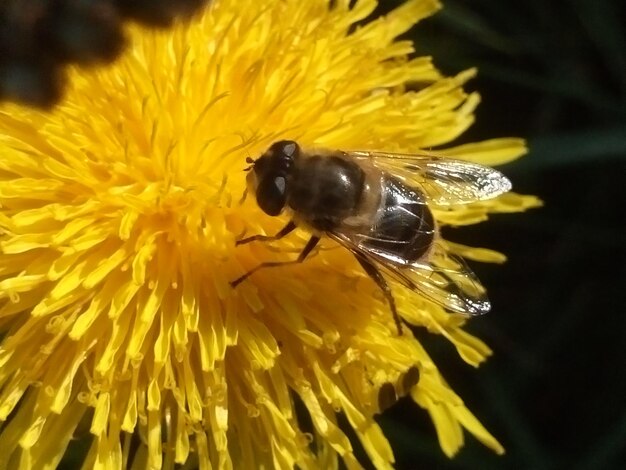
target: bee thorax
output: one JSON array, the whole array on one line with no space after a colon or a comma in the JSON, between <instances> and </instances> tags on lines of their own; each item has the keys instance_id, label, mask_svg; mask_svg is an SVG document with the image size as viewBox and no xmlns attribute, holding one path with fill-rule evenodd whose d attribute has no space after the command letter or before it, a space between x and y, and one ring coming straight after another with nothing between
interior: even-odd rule
<instances>
[{"instance_id":1,"label":"bee thorax","mask_svg":"<svg viewBox=\"0 0 626 470\"><path fill-rule=\"evenodd\" d=\"M322 231L329 231L335 229L347 218L356 215L361 201L365 179L365 173L356 163L339 156L320 156L314 155L300 161L294 169L289 183L290 187L289 197L287 203L298 219L315 230Z\"/></svg>"}]
</instances>

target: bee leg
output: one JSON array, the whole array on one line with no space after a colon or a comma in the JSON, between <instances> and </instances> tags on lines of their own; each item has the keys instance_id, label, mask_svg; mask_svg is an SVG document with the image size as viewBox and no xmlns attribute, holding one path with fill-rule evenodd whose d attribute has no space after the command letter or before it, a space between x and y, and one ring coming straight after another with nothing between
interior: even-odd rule
<instances>
[{"instance_id":1,"label":"bee leg","mask_svg":"<svg viewBox=\"0 0 626 470\"><path fill-rule=\"evenodd\" d=\"M236 246L249 243L255 241L271 241L278 240L282 238L291 232L296 228L296 224L292 221L289 221L286 226L282 228L279 232L272 236L260 235L256 235L241 239L236 242Z\"/></svg>"},{"instance_id":2,"label":"bee leg","mask_svg":"<svg viewBox=\"0 0 626 470\"><path fill-rule=\"evenodd\" d=\"M403 334L401 320L397 310L394 297L384 277L376 267L364 257L356 253L354 253L360 264L368 275L379 287L382 291L390 307L398 332L399 337Z\"/></svg>"},{"instance_id":3,"label":"bee leg","mask_svg":"<svg viewBox=\"0 0 626 470\"><path fill-rule=\"evenodd\" d=\"M232 282L230 286L235 287L257 271L264 268L274 267L302 263L311 252L320 240L320 237L316 236L312 236L309 240L296 260L272 262L265 262L260 264Z\"/></svg>"}]
</instances>

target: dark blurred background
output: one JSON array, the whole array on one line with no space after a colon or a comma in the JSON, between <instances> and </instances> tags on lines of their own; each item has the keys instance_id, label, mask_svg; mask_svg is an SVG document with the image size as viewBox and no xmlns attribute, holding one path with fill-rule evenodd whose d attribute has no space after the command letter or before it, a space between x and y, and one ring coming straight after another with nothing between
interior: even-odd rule
<instances>
[{"instance_id":1,"label":"dark blurred background","mask_svg":"<svg viewBox=\"0 0 626 470\"><path fill-rule=\"evenodd\" d=\"M446 378L470 408L507 449L505 457L496 456L468 435L466 446L454 460L448 460L439 449L432 424L424 412L404 400L389 410L380 420L395 449L398 469L626 469L626 245L624 212L626 177L626 18L624 0L464 0L446 0L444 10L406 35L417 41L418 53L434 56L436 63L447 75L477 65L480 74L468 87L482 94L476 125L462 138L463 142L502 136L526 136L531 150L528 156L503 168L519 192L539 195L546 206L526 213L493 216L491 222L446 233L452 240L494 248L507 254L510 260L503 266L472 264L489 290L493 305L492 314L471 322L468 329L492 345L496 355L477 371L463 364L446 340L418 332ZM128 0L6 0L0 4L0 99L14 99L40 106L51 106L63 91L63 68L69 63L98 64L114 60L126 44L120 25L130 19L166 28L174 17L191 13L204 1ZM398 5L401 0L382 0L378 15Z\"/></svg>"},{"instance_id":2,"label":"dark blurred background","mask_svg":"<svg viewBox=\"0 0 626 470\"><path fill-rule=\"evenodd\" d=\"M437 65L448 75L476 65L480 74L468 87L482 93L475 126L461 138L463 142L503 136L527 137L531 154L501 169L513 180L515 191L541 196L546 206L525 213L493 216L488 223L447 232L450 239L500 250L510 258L506 265L471 265L489 290L494 309L488 316L471 322L467 328L494 348L494 356L477 371L463 364L449 344L426 334L422 336L445 377L474 413L504 445L508 453L499 458L468 435L466 446L454 460L448 460L437 447L432 424L422 411L402 402L380 419L392 441L400 469L558 469L583 470L626 469L626 137L626 3L622 0L444 0L444 9L408 34L417 43L418 53L432 55ZM386 9L401 2L385 1Z\"/></svg>"}]
</instances>

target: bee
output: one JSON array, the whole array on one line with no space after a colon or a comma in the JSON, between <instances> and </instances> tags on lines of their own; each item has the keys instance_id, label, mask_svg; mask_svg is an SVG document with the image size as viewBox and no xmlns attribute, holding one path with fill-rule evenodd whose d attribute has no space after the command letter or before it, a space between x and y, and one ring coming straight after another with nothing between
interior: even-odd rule
<instances>
[{"instance_id":1,"label":"bee","mask_svg":"<svg viewBox=\"0 0 626 470\"><path fill-rule=\"evenodd\" d=\"M325 235L352 252L365 272L380 288L389 306L399 334L402 335L402 325L388 280L392 279L444 307L447 311L471 315L480 315L489 311L491 307L481 283L461 259L447 252L440 242L438 225L431 209L448 207L493 198L511 189L511 183L503 174L491 168L476 164L427 154L403 154L367 151L348 151L321 149L304 151L296 141L284 140L273 143L257 160L247 157L247 184L261 210L271 217L289 213L289 222L275 235L254 235L238 240L237 246L257 241L274 241L285 237L297 227L305 228L312 234L296 260L263 262L230 283L234 288L259 270L303 262Z\"/></svg>"}]
</instances>

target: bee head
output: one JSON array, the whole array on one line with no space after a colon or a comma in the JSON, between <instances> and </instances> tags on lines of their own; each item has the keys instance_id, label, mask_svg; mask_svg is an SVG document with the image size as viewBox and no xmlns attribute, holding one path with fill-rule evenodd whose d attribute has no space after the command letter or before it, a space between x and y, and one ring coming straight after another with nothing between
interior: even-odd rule
<instances>
[{"instance_id":1,"label":"bee head","mask_svg":"<svg viewBox=\"0 0 626 470\"><path fill-rule=\"evenodd\" d=\"M259 207L266 213L272 216L279 215L284 208L287 198L288 177L294 161L300 154L300 147L296 142L286 140L276 142L270 146L268 150L256 160L246 159L251 165L247 180L249 188L254 192Z\"/></svg>"}]
</instances>

